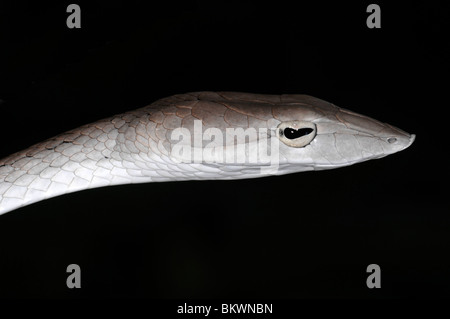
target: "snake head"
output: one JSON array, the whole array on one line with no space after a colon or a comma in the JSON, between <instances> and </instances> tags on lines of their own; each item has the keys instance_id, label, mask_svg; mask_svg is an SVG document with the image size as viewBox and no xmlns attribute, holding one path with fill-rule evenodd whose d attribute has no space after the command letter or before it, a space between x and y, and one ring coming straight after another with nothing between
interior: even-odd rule
<instances>
[{"instance_id":1,"label":"snake head","mask_svg":"<svg viewBox=\"0 0 450 319\"><path fill-rule=\"evenodd\" d=\"M287 172L336 168L386 156L404 150L413 143L415 136L393 126L339 107L325 101L308 96L289 95L284 98L286 103L274 109L274 117L280 121L276 130L276 135L281 142L279 148L281 169L284 165Z\"/></svg>"}]
</instances>

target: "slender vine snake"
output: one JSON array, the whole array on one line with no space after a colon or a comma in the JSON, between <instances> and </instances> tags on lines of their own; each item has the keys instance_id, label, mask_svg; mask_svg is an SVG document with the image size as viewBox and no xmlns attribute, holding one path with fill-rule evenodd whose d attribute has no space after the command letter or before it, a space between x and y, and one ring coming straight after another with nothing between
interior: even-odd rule
<instances>
[{"instance_id":1,"label":"slender vine snake","mask_svg":"<svg viewBox=\"0 0 450 319\"><path fill-rule=\"evenodd\" d=\"M320 99L305 95L269 95L228 92L194 92L161 99L148 106L88 124L37 144L0 160L0 214L52 197L81 190L112 185L164 181L219 179L240 179L342 167L367 160L380 158L407 148L413 143L415 136L392 126L336 106Z\"/></svg>"}]
</instances>

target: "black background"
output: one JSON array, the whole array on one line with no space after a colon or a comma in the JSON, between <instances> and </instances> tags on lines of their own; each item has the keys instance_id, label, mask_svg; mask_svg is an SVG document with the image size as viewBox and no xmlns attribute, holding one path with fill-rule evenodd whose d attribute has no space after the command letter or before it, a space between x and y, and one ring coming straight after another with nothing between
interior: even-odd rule
<instances>
[{"instance_id":1,"label":"black background","mask_svg":"<svg viewBox=\"0 0 450 319\"><path fill-rule=\"evenodd\" d=\"M76 1L81 7L82 29L67 29L66 24L68 1L5 1L0 4L0 108L0 158L67 130L109 116L146 105L165 96L192 91L213 90L275 94L292 93L312 95L391 124L417 135L416 141L409 149L385 158L335 170L249 180L155 183L104 188L74 193L37 203L0 216L0 297L78 298L83 297L206 298L254 298L259 299L450 297L450 212L448 202L447 144L448 73L448 3L410 2L399 4L377 1L381 8L382 29L368 29L366 24L368 0L351 3L331 2L264 3L239 1L151 2L131 1ZM71 290L66 287L66 266L73 263L82 266L82 288ZM374 262L382 268L382 289L366 288L366 267Z\"/></svg>"}]
</instances>

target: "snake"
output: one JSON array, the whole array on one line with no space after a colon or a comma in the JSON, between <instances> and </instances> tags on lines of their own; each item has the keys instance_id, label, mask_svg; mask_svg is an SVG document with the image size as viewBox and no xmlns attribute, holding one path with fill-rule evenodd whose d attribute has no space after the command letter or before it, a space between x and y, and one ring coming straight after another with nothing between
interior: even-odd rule
<instances>
[{"instance_id":1,"label":"snake","mask_svg":"<svg viewBox=\"0 0 450 319\"><path fill-rule=\"evenodd\" d=\"M376 159L404 150L413 143L415 136L393 126L308 95L292 94L275 95L234 92L215 92L204 91L173 95L160 99L147 106L97 121L66 132L32 146L0 160L0 214L43 200L68 193L106 186L138 183L195 180L234 180L338 168L369 160Z\"/></svg>"}]
</instances>

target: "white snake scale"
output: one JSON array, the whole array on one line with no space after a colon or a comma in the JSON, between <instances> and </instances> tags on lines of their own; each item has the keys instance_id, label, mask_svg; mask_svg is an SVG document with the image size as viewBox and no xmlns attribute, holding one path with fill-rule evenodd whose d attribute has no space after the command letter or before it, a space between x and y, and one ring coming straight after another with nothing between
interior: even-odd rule
<instances>
[{"instance_id":1,"label":"white snake scale","mask_svg":"<svg viewBox=\"0 0 450 319\"><path fill-rule=\"evenodd\" d=\"M159 100L148 106L98 121L64 133L0 160L0 214L41 200L68 193L86 189L111 185L163 181L184 180L249 178L262 176L259 163L243 164L182 162L175 160L171 152L174 142L171 138L174 130L181 127L193 132L195 120L200 120L204 131L208 128L217 128L225 133L226 128L243 128L268 129L266 139L278 139L273 133L280 123L291 121L309 121L317 127L317 134L308 146L297 148L280 143L279 150L279 169L275 174L283 174L308 170L335 168L388 155L404 149L413 143L414 136L389 125L335 106L322 100L307 95L268 95L227 92L196 92L176 95Z\"/></svg>"}]
</instances>

